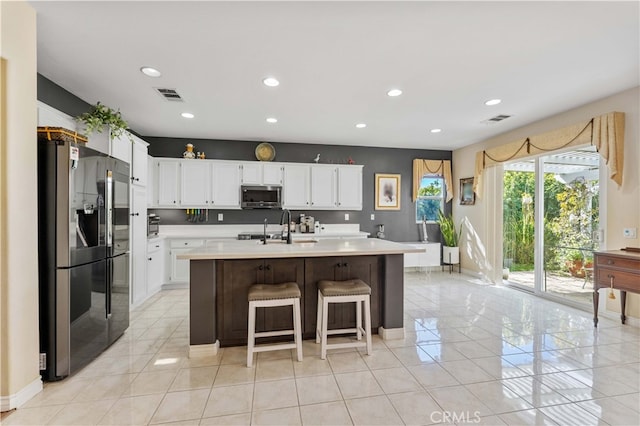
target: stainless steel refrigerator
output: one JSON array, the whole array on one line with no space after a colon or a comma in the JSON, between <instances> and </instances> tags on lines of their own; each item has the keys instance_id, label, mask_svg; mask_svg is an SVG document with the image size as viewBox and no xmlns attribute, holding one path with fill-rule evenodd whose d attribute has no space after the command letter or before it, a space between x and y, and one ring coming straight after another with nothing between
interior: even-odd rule
<instances>
[{"instance_id":1,"label":"stainless steel refrigerator","mask_svg":"<svg viewBox=\"0 0 640 426\"><path fill-rule=\"evenodd\" d=\"M43 379L49 381L58 380L76 372L91 361L124 333L129 323L129 165L121 161L81 145L60 140L52 141L41 138L38 142L38 200L40 343L40 366Z\"/></svg>"}]
</instances>

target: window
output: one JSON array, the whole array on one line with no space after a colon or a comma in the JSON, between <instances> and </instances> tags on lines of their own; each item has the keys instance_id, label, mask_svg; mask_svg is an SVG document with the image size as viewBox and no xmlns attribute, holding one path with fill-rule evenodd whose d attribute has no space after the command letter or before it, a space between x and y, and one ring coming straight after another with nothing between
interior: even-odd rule
<instances>
[{"instance_id":1,"label":"window","mask_svg":"<svg viewBox=\"0 0 640 426\"><path fill-rule=\"evenodd\" d=\"M444 180L442 176L425 175L422 179L416 202L416 223L421 223L424 219L428 222L435 222L437 219L439 210L444 210L445 191L444 188Z\"/></svg>"}]
</instances>

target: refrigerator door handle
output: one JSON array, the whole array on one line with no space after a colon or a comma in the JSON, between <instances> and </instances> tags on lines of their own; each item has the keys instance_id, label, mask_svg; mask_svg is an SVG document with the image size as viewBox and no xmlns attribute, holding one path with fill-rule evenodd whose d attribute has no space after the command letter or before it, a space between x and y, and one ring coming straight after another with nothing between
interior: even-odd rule
<instances>
[{"instance_id":1,"label":"refrigerator door handle","mask_svg":"<svg viewBox=\"0 0 640 426\"><path fill-rule=\"evenodd\" d=\"M106 309L106 318L110 319L112 315L112 293L113 289L114 269L114 264L113 259L107 259L107 276L105 297Z\"/></svg>"},{"instance_id":2,"label":"refrigerator door handle","mask_svg":"<svg viewBox=\"0 0 640 426\"><path fill-rule=\"evenodd\" d=\"M105 198L106 216L105 220L106 230L106 244L108 248L112 247L113 241L113 170L107 170L106 175Z\"/></svg>"}]
</instances>

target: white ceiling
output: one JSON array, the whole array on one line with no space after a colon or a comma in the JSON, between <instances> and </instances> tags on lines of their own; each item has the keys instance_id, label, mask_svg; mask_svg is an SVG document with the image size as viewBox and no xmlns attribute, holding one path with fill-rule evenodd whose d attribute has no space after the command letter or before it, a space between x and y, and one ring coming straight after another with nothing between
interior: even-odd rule
<instances>
[{"instance_id":1,"label":"white ceiling","mask_svg":"<svg viewBox=\"0 0 640 426\"><path fill-rule=\"evenodd\" d=\"M309 143L453 150L640 84L640 22L639 2L293 2L157 2L31 1L38 14L38 72L91 104L98 101L121 110L132 129L145 136L155 136ZM167 102L154 91L153 87L173 88L184 98L184 103ZM151 79L138 71L144 65L160 69L163 77ZM268 75L280 79L280 87L268 88L260 82ZM500 113L513 116L495 125L482 122ZM393 99L385 94L391 88L401 88L404 94ZM489 107L483 101L494 98L504 99L501 105ZM179 114L184 111L195 113L195 119L184 119ZM278 124L267 124L266 117L277 117ZM355 123L366 122L366 129L355 129ZM429 133L431 128L443 128L440 134Z\"/></svg>"}]
</instances>

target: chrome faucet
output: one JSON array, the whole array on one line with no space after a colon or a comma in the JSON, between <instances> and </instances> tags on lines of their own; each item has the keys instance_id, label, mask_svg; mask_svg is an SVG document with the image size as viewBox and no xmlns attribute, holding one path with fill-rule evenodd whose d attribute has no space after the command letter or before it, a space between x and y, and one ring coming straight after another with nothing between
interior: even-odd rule
<instances>
[{"instance_id":1,"label":"chrome faucet","mask_svg":"<svg viewBox=\"0 0 640 426\"><path fill-rule=\"evenodd\" d=\"M286 225L285 228L287 237L286 238L286 243L288 244L292 244L292 238L290 226L291 218L291 214L289 210L287 209L283 209L280 221L280 225Z\"/></svg>"},{"instance_id":2,"label":"chrome faucet","mask_svg":"<svg viewBox=\"0 0 640 426\"><path fill-rule=\"evenodd\" d=\"M267 245L267 230L268 220L266 217L264 220L264 227L263 240L263 244Z\"/></svg>"}]
</instances>

